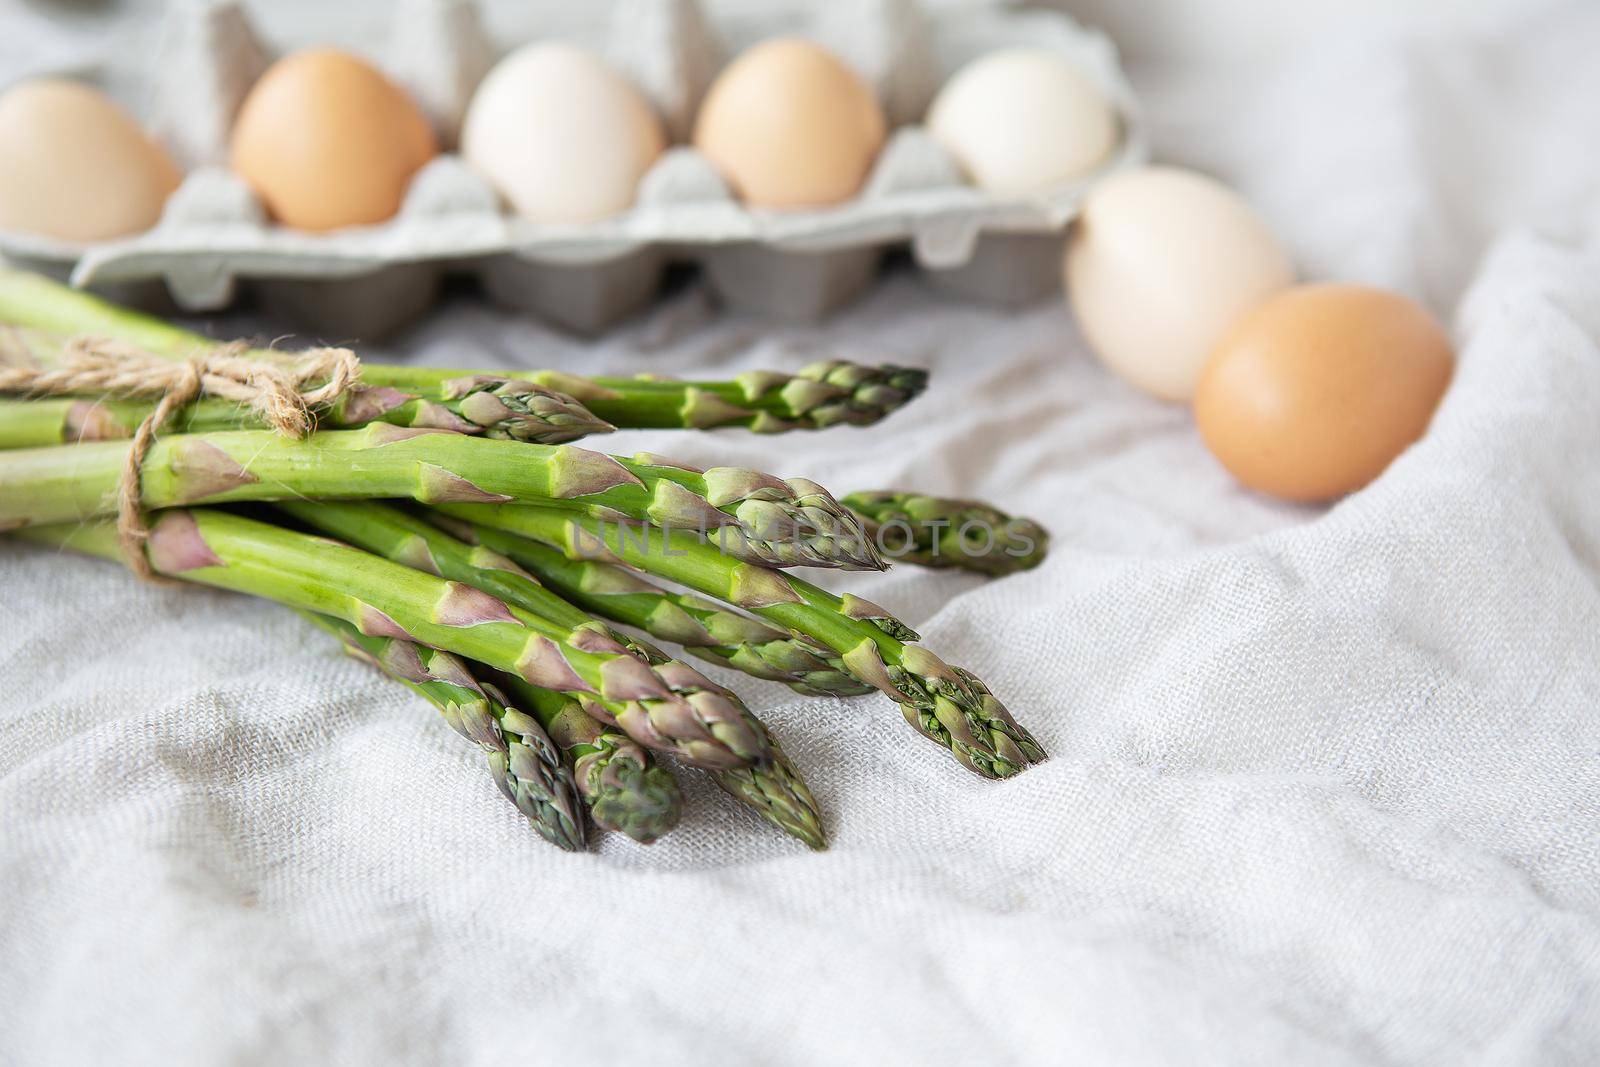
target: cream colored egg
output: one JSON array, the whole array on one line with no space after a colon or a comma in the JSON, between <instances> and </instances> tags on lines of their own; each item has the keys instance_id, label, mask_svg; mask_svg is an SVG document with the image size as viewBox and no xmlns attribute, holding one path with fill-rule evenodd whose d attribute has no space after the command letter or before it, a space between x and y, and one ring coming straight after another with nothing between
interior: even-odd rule
<instances>
[{"instance_id":1,"label":"cream colored egg","mask_svg":"<svg viewBox=\"0 0 1600 1067\"><path fill-rule=\"evenodd\" d=\"M1182 169L1153 167L1118 174L1093 188L1069 241L1064 270L1067 296L1085 336L1105 365L1137 386L1163 399L1184 400L1191 397L1213 346L1234 320L1269 296L1294 283L1293 266L1269 228L1238 195L1208 177Z\"/></svg>"},{"instance_id":2,"label":"cream colored egg","mask_svg":"<svg viewBox=\"0 0 1600 1067\"><path fill-rule=\"evenodd\" d=\"M260 77L242 104L231 137L231 165L255 191L273 217L288 226L313 231L377 224L396 215L414 174L438 153L430 125L415 102L376 68L357 57L332 49L300 51L278 61Z\"/></svg>"},{"instance_id":3,"label":"cream colored egg","mask_svg":"<svg viewBox=\"0 0 1600 1067\"><path fill-rule=\"evenodd\" d=\"M754 206L786 209L829 206L849 200L859 191L884 143L888 126L882 107L870 87L844 63L823 48L798 38L769 40L744 52L712 83L696 120L693 144L714 163L746 202Z\"/></svg>"},{"instance_id":4,"label":"cream colored egg","mask_svg":"<svg viewBox=\"0 0 1600 1067\"><path fill-rule=\"evenodd\" d=\"M584 223L616 215L632 205L639 181L665 149L665 137L659 117L641 92L594 54L569 44L552 42L529 45L506 57L488 75L475 94L463 123L462 157L500 192L518 214L541 223Z\"/></svg>"},{"instance_id":5,"label":"cream colored egg","mask_svg":"<svg viewBox=\"0 0 1600 1067\"><path fill-rule=\"evenodd\" d=\"M23 82L0 95L0 229L16 230L74 242L111 239L147 230L158 221L165 201L181 180L181 173L164 152L109 98L92 87L71 81L42 78Z\"/></svg>"},{"instance_id":6,"label":"cream colored egg","mask_svg":"<svg viewBox=\"0 0 1600 1067\"><path fill-rule=\"evenodd\" d=\"M964 66L941 90L929 111L928 130L981 188L1001 195L1018 195L1036 192L1085 176L1109 157L1118 139L1118 116L1104 94L1068 59L1047 49L1019 48L990 53Z\"/></svg>"}]
</instances>

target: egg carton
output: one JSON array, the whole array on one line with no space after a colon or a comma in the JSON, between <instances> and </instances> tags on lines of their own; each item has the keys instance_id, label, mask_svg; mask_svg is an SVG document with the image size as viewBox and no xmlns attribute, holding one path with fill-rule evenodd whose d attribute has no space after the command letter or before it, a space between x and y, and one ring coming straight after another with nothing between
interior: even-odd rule
<instances>
[{"instance_id":1,"label":"egg carton","mask_svg":"<svg viewBox=\"0 0 1600 1067\"><path fill-rule=\"evenodd\" d=\"M454 154L442 154L416 175L396 217L380 225L313 235L274 225L248 186L224 166L233 114L270 58L243 5L231 0L181 0L169 9L147 124L189 171L153 230L127 239L80 246L0 233L0 255L145 304L166 298L186 312L223 309L244 293L328 337L377 337L428 308L445 274L473 273L494 299L576 332L600 331L650 303L669 264L696 263L724 303L784 320L813 320L851 301L870 287L886 251L904 247L931 282L955 294L1015 306L1058 291L1062 237L1087 188L1101 176L1145 161L1147 145L1136 102L1109 40L1060 14L982 4L921 6L913 0L782 0L712 17L697 0L635 0L567 5L543 18L538 37L570 39L602 53L655 103L674 144L643 178L632 210L609 220L573 226L538 225L508 213L497 193ZM810 37L848 61L877 90L894 127L860 194L850 202L822 210L778 211L746 208L707 159L686 143L700 99L726 59L750 43L780 34ZM967 61L996 48L1023 46L1054 48L1075 63L1111 101L1120 115L1120 141L1105 165L1080 181L1025 197L998 197L969 185L953 158L918 124L941 83ZM509 43L492 41L469 0L402 0L393 5L389 46L373 59L420 102L446 148L453 147L473 89Z\"/></svg>"}]
</instances>

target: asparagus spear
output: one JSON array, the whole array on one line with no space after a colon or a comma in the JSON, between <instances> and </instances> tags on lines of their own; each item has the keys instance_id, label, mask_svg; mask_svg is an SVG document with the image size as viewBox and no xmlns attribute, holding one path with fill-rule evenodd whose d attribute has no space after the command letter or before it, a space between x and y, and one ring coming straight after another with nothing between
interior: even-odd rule
<instances>
[{"instance_id":1,"label":"asparagus spear","mask_svg":"<svg viewBox=\"0 0 1600 1067\"><path fill-rule=\"evenodd\" d=\"M842 598L792 576L729 558L694 535L668 530L647 530L648 540L591 518L539 507L444 504L439 509L450 516L526 537L560 549L572 558L624 563L745 608L794 633L827 644L856 679L872 685L900 704L909 724L950 750L960 762L982 776L1003 779L1046 757L1043 750L978 679L913 643L917 635L877 605L849 595Z\"/></svg>"},{"instance_id":2,"label":"asparagus spear","mask_svg":"<svg viewBox=\"0 0 1600 1067\"><path fill-rule=\"evenodd\" d=\"M303 522L381 556L467 584L568 630L564 643L580 648L598 640L629 649L636 657L647 660L675 691L693 704L707 691L726 698L718 707L737 713L743 721L721 724L724 732L743 726L732 747L740 763L755 757L753 764L735 769L709 768L716 782L731 794L751 805L764 818L815 848L826 847L813 795L758 719L735 696L686 665L669 659L654 647L637 645L538 583L510 559L485 546L468 544L424 521L391 507L372 503L322 501L281 504L280 508ZM660 723L622 719L618 723L638 741L653 748L674 751L673 720ZM592 698L590 712L600 718L611 717L603 702ZM700 745L706 730L697 722L689 740Z\"/></svg>"},{"instance_id":3,"label":"asparagus spear","mask_svg":"<svg viewBox=\"0 0 1600 1067\"><path fill-rule=\"evenodd\" d=\"M841 503L859 517L873 537L876 546L891 559L936 568L955 567L998 577L1033 568L1043 560L1048 544L1048 532L1031 520L1014 517L981 502L939 498L909 491L857 492L841 499Z\"/></svg>"},{"instance_id":4,"label":"asparagus spear","mask_svg":"<svg viewBox=\"0 0 1600 1067\"><path fill-rule=\"evenodd\" d=\"M577 787L556 745L538 722L510 707L498 689L475 678L468 665L452 654L422 647L400 639L366 635L347 622L304 611L303 616L338 639L346 651L407 686L433 704L454 730L485 751L492 774L505 796L527 817L538 833L548 841L568 851L582 851L585 841Z\"/></svg>"},{"instance_id":5,"label":"asparagus spear","mask_svg":"<svg viewBox=\"0 0 1600 1067\"><path fill-rule=\"evenodd\" d=\"M795 637L788 632L699 596L671 591L649 583L629 569L597 560L574 560L549 546L489 527L455 523L449 528L460 537L473 539L521 565L562 596L601 617L641 629L655 637L680 644L692 654L757 677L783 682L802 694L830 696L851 696L873 691L873 687L852 678L832 649L812 639Z\"/></svg>"},{"instance_id":6,"label":"asparagus spear","mask_svg":"<svg viewBox=\"0 0 1600 1067\"><path fill-rule=\"evenodd\" d=\"M580 791L597 826L622 833L641 844L651 844L679 824L683 801L678 784L669 770L653 763L647 751L623 733L604 725L583 709L583 695L564 694L529 684L515 676L498 672L496 676L514 696L517 702L538 720L569 760Z\"/></svg>"},{"instance_id":7,"label":"asparagus spear","mask_svg":"<svg viewBox=\"0 0 1600 1067\"><path fill-rule=\"evenodd\" d=\"M746 372L729 381L681 381L648 375L583 377L556 370L534 370L517 376L576 397L599 416L627 428L674 428L705 429L738 427L761 433L824 429L840 425L862 426L874 424L922 393L928 381L926 371L892 365L867 366L839 360L813 362L792 375L769 370ZM410 367L385 367L378 373L387 385L422 391L446 391L455 383L496 376Z\"/></svg>"},{"instance_id":8,"label":"asparagus spear","mask_svg":"<svg viewBox=\"0 0 1600 1067\"><path fill-rule=\"evenodd\" d=\"M301 521L378 556L468 585L538 618L553 639L565 646L608 655L629 655L652 664L655 674L703 717L685 720L681 704L623 704L597 700L593 713L623 729L640 744L663 751L677 751L693 762L706 764L710 747L719 746L727 751L716 754L712 766L729 767L765 760L771 752L766 729L737 698L684 663L670 660L654 649L629 648L632 642L540 585L509 559L483 547L466 544L422 520L386 506L371 503L322 501L318 502L284 502L279 508Z\"/></svg>"},{"instance_id":9,"label":"asparagus spear","mask_svg":"<svg viewBox=\"0 0 1600 1067\"><path fill-rule=\"evenodd\" d=\"M153 524L147 547L151 565L158 573L247 593L345 620L370 635L395 637L447 651L553 690L586 694L638 737L646 722L671 739L673 751L687 761L714 769L730 769L765 757L766 749L757 747L742 711L718 688L696 689L678 674L658 672L597 633L579 647L562 641L570 632L468 585L449 581L344 545L209 508L161 512ZM41 526L22 529L22 536L118 560L120 554L114 527L104 522L80 526Z\"/></svg>"},{"instance_id":10,"label":"asparagus spear","mask_svg":"<svg viewBox=\"0 0 1600 1067\"><path fill-rule=\"evenodd\" d=\"M746 559L786 565L882 566L861 525L819 485L799 479L788 482L741 468L714 468L703 473L648 460L622 460L569 445L552 446L507 442L377 423L360 430L321 432L296 441L265 430L169 436L153 445L142 467L142 502L152 509L196 503L326 497L412 497L423 502L543 500L566 507L684 528L715 529L725 550ZM130 444L94 441L69 448L26 449L0 453L0 529L28 523L48 523L110 514Z\"/></svg>"},{"instance_id":11,"label":"asparagus spear","mask_svg":"<svg viewBox=\"0 0 1600 1067\"><path fill-rule=\"evenodd\" d=\"M429 389L402 390L369 382L360 383L317 415L318 427L356 427L376 422L446 430L543 445L557 445L617 429L569 396L527 380L484 378L443 384ZM0 407L0 440L14 438L8 449L126 437L155 409L155 401L115 398L99 405L92 420L69 418L84 405L82 398L52 397L5 401ZM60 361L65 340L45 331L10 328L0 332L0 364L50 368ZM264 423L246 406L217 398L192 403L172 427L190 434L207 430L263 429ZM22 405L38 405L61 414L61 432L52 435L40 426L29 439L5 430L6 421L31 422L33 417Z\"/></svg>"},{"instance_id":12,"label":"asparagus spear","mask_svg":"<svg viewBox=\"0 0 1600 1067\"><path fill-rule=\"evenodd\" d=\"M369 387L386 387L444 403L463 391L487 388L501 396L521 383L536 389L554 389L584 401L592 412L622 428L702 428L742 426L763 433L874 423L919 395L927 383L925 371L893 366L868 367L842 361L822 361L791 375L754 371L730 381L679 382L647 378L603 377L590 379L557 371L506 372L416 368L364 363L362 381ZM120 338L156 354L182 358L215 342L156 318L115 305L34 274L0 268L0 322L66 335L91 334Z\"/></svg>"},{"instance_id":13,"label":"asparagus spear","mask_svg":"<svg viewBox=\"0 0 1600 1067\"><path fill-rule=\"evenodd\" d=\"M761 818L817 850L825 849L827 844L812 794L774 740L771 761L761 766L708 772L715 783L727 793L751 807ZM519 700L530 706L540 707L552 700L566 701L568 706L561 714L585 716L574 697L539 689L513 676L505 675L504 682ZM618 828L646 844L651 840L639 836L634 827L653 811L634 798L642 791L636 788L629 790L628 820ZM680 799L673 781L670 799L671 825L677 823ZM550 732L560 741L565 731L553 725ZM598 803L593 810L597 822L604 826ZM589 722L598 728L600 724L589 717ZM651 769L665 775L664 769Z\"/></svg>"}]
</instances>

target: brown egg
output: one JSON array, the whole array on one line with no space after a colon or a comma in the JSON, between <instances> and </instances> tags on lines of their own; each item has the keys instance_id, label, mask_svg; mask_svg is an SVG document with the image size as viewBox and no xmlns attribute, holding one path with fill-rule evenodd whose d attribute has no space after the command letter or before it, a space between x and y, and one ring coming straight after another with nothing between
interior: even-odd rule
<instances>
[{"instance_id":1,"label":"brown egg","mask_svg":"<svg viewBox=\"0 0 1600 1067\"><path fill-rule=\"evenodd\" d=\"M51 77L24 81L0 94L0 229L13 229L76 242L110 239L146 230L157 223L166 199L178 185L182 175L167 156L108 96L87 85Z\"/></svg>"},{"instance_id":2,"label":"brown egg","mask_svg":"<svg viewBox=\"0 0 1600 1067\"><path fill-rule=\"evenodd\" d=\"M693 144L714 163L749 205L774 208L824 207L846 201L858 192L886 139L887 122L881 106L870 87L845 64L823 48L806 41L786 38L767 41L748 50L720 74L709 90L696 120Z\"/></svg>"},{"instance_id":3,"label":"brown egg","mask_svg":"<svg viewBox=\"0 0 1600 1067\"><path fill-rule=\"evenodd\" d=\"M287 56L265 71L243 102L232 133L231 160L233 168L254 189L274 218L293 228L316 231L380 223L396 214L414 173L438 153L428 121L415 103L373 66L353 56L335 50L309 50Z\"/></svg>"},{"instance_id":4,"label":"brown egg","mask_svg":"<svg viewBox=\"0 0 1600 1067\"><path fill-rule=\"evenodd\" d=\"M1324 284L1287 289L1247 313L1224 335L1202 375L1193 405L1203 440L1225 467L1247 486L1284 499L1307 502L1328 500L1359 489L1375 479L1407 446L1422 436L1451 378L1455 359L1449 337L1425 309L1403 296L1367 287Z\"/></svg>"}]
</instances>

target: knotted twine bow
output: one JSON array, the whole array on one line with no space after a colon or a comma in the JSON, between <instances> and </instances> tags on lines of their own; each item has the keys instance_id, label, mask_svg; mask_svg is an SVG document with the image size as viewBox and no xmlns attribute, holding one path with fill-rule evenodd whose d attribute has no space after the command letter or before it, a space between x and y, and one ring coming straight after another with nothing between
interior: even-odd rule
<instances>
[{"instance_id":1,"label":"knotted twine bow","mask_svg":"<svg viewBox=\"0 0 1600 1067\"><path fill-rule=\"evenodd\" d=\"M142 505L141 471L157 434L178 411L205 395L246 405L266 426L291 439L305 436L315 424L314 411L339 399L357 382L361 365L353 352L344 348L316 348L294 356L247 355L248 347L239 341L223 345L181 362L166 359L123 341L91 337L75 337L65 343L57 367L0 367L0 393L134 397L160 397L157 405L134 432L118 486L117 536L128 567L145 580L158 581L144 550L150 533Z\"/></svg>"}]
</instances>

